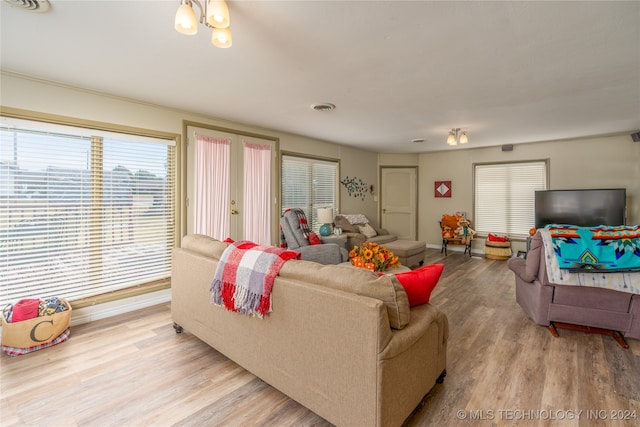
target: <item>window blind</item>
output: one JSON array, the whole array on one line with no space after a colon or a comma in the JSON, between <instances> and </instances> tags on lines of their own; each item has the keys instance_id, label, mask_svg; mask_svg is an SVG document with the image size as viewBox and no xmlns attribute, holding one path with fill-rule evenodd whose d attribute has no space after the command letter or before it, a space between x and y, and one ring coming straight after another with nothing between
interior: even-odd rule
<instances>
[{"instance_id":1,"label":"window blind","mask_svg":"<svg viewBox=\"0 0 640 427\"><path fill-rule=\"evenodd\" d=\"M304 211L312 229L317 232L321 224L317 220L317 208L333 208L337 213L338 173L338 162L287 155L283 155L282 160L281 188L282 194L282 207L283 211L289 208L300 208Z\"/></svg>"},{"instance_id":2,"label":"window blind","mask_svg":"<svg viewBox=\"0 0 640 427\"><path fill-rule=\"evenodd\" d=\"M492 164L480 164L474 165L475 201L474 214L475 212L474 227L479 234L497 233L506 234L515 238L522 238L528 236L528 231L534 224L535 190L547 190L547 165L546 161L529 162Z\"/></svg>"},{"instance_id":3,"label":"window blind","mask_svg":"<svg viewBox=\"0 0 640 427\"><path fill-rule=\"evenodd\" d=\"M14 123L3 120L0 126L0 306L27 297L60 296L72 301L170 277L170 256L174 241L175 141L98 131L90 137L86 128L59 127L33 122Z\"/></svg>"}]
</instances>

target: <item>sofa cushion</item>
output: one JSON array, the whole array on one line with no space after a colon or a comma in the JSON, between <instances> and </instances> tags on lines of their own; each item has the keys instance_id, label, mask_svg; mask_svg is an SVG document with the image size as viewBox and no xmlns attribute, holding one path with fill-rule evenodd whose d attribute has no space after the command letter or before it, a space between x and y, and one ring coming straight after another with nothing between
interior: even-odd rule
<instances>
[{"instance_id":1,"label":"sofa cushion","mask_svg":"<svg viewBox=\"0 0 640 427\"><path fill-rule=\"evenodd\" d=\"M358 226L350 223L346 218L340 215L336 215L334 219L335 226L341 229L345 233L360 233Z\"/></svg>"},{"instance_id":2,"label":"sofa cushion","mask_svg":"<svg viewBox=\"0 0 640 427\"><path fill-rule=\"evenodd\" d=\"M377 236L377 232L376 231L371 225L367 223L367 224L357 226L360 232L360 233L365 235L365 237L370 238Z\"/></svg>"},{"instance_id":3,"label":"sofa cushion","mask_svg":"<svg viewBox=\"0 0 640 427\"><path fill-rule=\"evenodd\" d=\"M207 235L197 234L191 234L183 237L181 241L181 246L182 248L199 254L205 256L215 258L219 260L229 243L221 242Z\"/></svg>"},{"instance_id":4,"label":"sofa cushion","mask_svg":"<svg viewBox=\"0 0 640 427\"><path fill-rule=\"evenodd\" d=\"M342 214L342 216L348 220L351 224L365 224L369 223L369 219L363 214Z\"/></svg>"},{"instance_id":5,"label":"sofa cushion","mask_svg":"<svg viewBox=\"0 0 640 427\"><path fill-rule=\"evenodd\" d=\"M369 238L366 240L380 244L385 244L397 240L397 237L394 235L387 234L385 235L378 235L374 237Z\"/></svg>"},{"instance_id":6,"label":"sofa cushion","mask_svg":"<svg viewBox=\"0 0 640 427\"><path fill-rule=\"evenodd\" d=\"M292 260L285 263L280 271L279 275L283 278L301 281L344 291L381 300L386 307L391 328L398 329L404 328L410 322L410 310L409 301L406 293L402 286L392 275L379 277L374 273L365 269L355 268L349 263L342 265L321 265L313 262Z\"/></svg>"},{"instance_id":7,"label":"sofa cushion","mask_svg":"<svg viewBox=\"0 0 640 427\"><path fill-rule=\"evenodd\" d=\"M410 307L429 303L431 293L436 286L442 273L444 268L444 264L430 264L408 272L398 273L394 275L403 287L407 295Z\"/></svg>"},{"instance_id":8,"label":"sofa cushion","mask_svg":"<svg viewBox=\"0 0 640 427\"><path fill-rule=\"evenodd\" d=\"M291 211L285 213L283 218L285 218L290 229L288 234L286 233L287 229L283 227L283 231L285 232L285 237L290 248L295 249L291 246L290 239L291 237L296 243L296 248L310 245L310 242L304 238L304 234L302 230L299 218Z\"/></svg>"}]
</instances>

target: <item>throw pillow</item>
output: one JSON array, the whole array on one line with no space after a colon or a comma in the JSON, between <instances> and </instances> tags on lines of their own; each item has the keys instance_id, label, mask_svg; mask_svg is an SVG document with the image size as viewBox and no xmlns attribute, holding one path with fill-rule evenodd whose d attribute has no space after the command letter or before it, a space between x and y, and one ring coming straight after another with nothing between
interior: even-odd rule
<instances>
[{"instance_id":1,"label":"throw pillow","mask_svg":"<svg viewBox=\"0 0 640 427\"><path fill-rule=\"evenodd\" d=\"M321 240L318 235L314 232L310 232L308 236L308 240L310 245L315 245L323 243L321 241Z\"/></svg>"},{"instance_id":2,"label":"throw pillow","mask_svg":"<svg viewBox=\"0 0 640 427\"><path fill-rule=\"evenodd\" d=\"M357 225L354 225L349 222L346 218L340 215L336 215L334 219L335 226L340 228L346 233L351 233L349 232L357 233L359 232L358 227Z\"/></svg>"},{"instance_id":3,"label":"throw pillow","mask_svg":"<svg viewBox=\"0 0 640 427\"><path fill-rule=\"evenodd\" d=\"M367 238L371 238L377 236L377 233L370 224L366 224L361 226L358 226L360 233L365 235Z\"/></svg>"},{"instance_id":4,"label":"throw pillow","mask_svg":"<svg viewBox=\"0 0 640 427\"><path fill-rule=\"evenodd\" d=\"M436 286L442 273L444 268L444 264L430 264L408 272L398 273L394 275L403 287L407 295L411 307L428 303L432 292Z\"/></svg>"}]
</instances>

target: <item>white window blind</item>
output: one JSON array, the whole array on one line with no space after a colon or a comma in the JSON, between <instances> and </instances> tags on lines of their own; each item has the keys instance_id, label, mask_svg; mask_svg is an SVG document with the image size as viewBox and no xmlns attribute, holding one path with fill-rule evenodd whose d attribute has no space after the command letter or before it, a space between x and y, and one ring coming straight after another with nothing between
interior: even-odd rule
<instances>
[{"instance_id":1,"label":"white window blind","mask_svg":"<svg viewBox=\"0 0 640 427\"><path fill-rule=\"evenodd\" d=\"M492 233L506 234L512 237L526 237L530 228L534 226L535 190L547 190L547 163L543 161L491 164L480 164L474 165L474 178L475 186L474 229L481 235Z\"/></svg>"},{"instance_id":2,"label":"white window blind","mask_svg":"<svg viewBox=\"0 0 640 427\"><path fill-rule=\"evenodd\" d=\"M25 122L18 125L4 120L0 126L0 306L24 297L57 296L75 300L129 287L170 278L170 256L174 241L175 141L96 131L94 135L87 137L88 129L58 128L36 122Z\"/></svg>"},{"instance_id":3,"label":"white window blind","mask_svg":"<svg viewBox=\"0 0 640 427\"><path fill-rule=\"evenodd\" d=\"M317 220L317 208L333 208L337 213L338 175L338 162L287 155L284 155L282 159L281 189L282 193L282 207L283 211L289 208L301 208L305 213L312 229L317 232L320 226Z\"/></svg>"}]
</instances>

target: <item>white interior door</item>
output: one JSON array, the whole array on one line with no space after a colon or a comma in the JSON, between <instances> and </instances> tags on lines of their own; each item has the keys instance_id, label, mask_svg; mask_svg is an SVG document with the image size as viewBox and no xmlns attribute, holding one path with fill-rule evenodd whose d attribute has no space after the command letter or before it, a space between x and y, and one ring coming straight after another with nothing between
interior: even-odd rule
<instances>
[{"instance_id":1,"label":"white interior door","mask_svg":"<svg viewBox=\"0 0 640 427\"><path fill-rule=\"evenodd\" d=\"M381 189L380 193L381 201L381 225L391 233L397 235L399 239L417 240L417 169L414 167L403 167L399 168L383 167L381 170Z\"/></svg>"}]
</instances>

